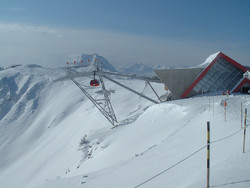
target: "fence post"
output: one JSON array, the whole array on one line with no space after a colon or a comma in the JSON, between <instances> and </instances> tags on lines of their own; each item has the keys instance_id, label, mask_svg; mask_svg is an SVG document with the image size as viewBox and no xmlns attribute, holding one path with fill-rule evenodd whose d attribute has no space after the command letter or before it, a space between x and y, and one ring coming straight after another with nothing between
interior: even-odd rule
<instances>
[{"instance_id":1,"label":"fence post","mask_svg":"<svg viewBox=\"0 0 250 188\"><path fill-rule=\"evenodd\" d=\"M244 126L244 130L243 143L243 153L245 153L245 144L246 130L246 120L247 112L247 108L245 109L245 113Z\"/></svg>"},{"instance_id":2,"label":"fence post","mask_svg":"<svg viewBox=\"0 0 250 188\"><path fill-rule=\"evenodd\" d=\"M207 121L207 188L209 188L210 171L210 123L211 122Z\"/></svg>"}]
</instances>

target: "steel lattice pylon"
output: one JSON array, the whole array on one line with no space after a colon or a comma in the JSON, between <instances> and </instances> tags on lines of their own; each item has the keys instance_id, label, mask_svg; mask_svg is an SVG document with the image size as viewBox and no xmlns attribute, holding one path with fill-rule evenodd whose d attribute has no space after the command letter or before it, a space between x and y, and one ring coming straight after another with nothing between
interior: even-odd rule
<instances>
[{"instance_id":1,"label":"steel lattice pylon","mask_svg":"<svg viewBox=\"0 0 250 188\"><path fill-rule=\"evenodd\" d=\"M92 64L77 66L67 66L66 70L67 78L71 79L97 108L108 120L114 127L118 122L112 106L110 100L111 91L108 91L105 86L103 78L104 78L132 92L137 95L146 99L156 104L162 102L160 98L150 83L151 82L163 83L158 79L156 78L150 78L143 76L135 75L123 74L125 73L106 72L102 71L102 62L95 59L94 63ZM117 76L128 77L130 78L144 80L150 87L157 97L160 102L156 101L156 100L149 97L119 82L114 80L115 79L110 78L110 76ZM99 94L99 98L94 98L89 94L85 88L85 86L76 80L76 78L84 76L88 76L89 77L93 75L94 72L94 80L97 74L102 90L97 92ZM77 72L76 69L90 66L91 65L93 66L91 71L83 72ZM62 79L58 79L58 80L62 80L66 78L60 78Z\"/></svg>"},{"instance_id":2,"label":"steel lattice pylon","mask_svg":"<svg viewBox=\"0 0 250 188\"><path fill-rule=\"evenodd\" d=\"M93 98L84 88L78 81L76 81L75 77L78 77L75 71L72 70L75 68L79 68L77 67L67 67L66 72L68 76L81 90L85 95L85 96L89 98L89 99L98 109L108 120L114 127L116 122L117 124L117 119L115 115L114 111L109 98L110 95L110 91L107 91L101 74L98 75L102 90L98 92L99 96L103 96L97 99ZM100 69L98 65L96 65L96 70L99 71L100 71ZM89 76L94 73L89 72L91 73L87 74L89 73L85 73L85 75L89 75Z\"/></svg>"}]
</instances>

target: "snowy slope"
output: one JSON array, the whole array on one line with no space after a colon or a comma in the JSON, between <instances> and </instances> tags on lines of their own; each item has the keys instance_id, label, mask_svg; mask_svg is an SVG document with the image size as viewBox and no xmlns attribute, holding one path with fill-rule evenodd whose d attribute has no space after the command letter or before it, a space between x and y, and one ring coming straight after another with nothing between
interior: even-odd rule
<instances>
[{"instance_id":1,"label":"snowy slope","mask_svg":"<svg viewBox=\"0 0 250 188\"><path fill-rule=\"evenodd\" d=\"M83 187L92 188L107 187L111 188L124 187L155 187L206 187L206 122L211 121L211 141L217 141L211 144L211 179L210 184L216 187L250 187L250 138L247 132L246 143L246 153L242 154L243 134L243 129L241 129L240 106L242 102L244 108L250 106L250 97L246 95L232 95L227 99L228 105L226 123L224 119L224 109L219 102L226 96L203 96L182 100L173 101L155 105L109 82L105 82L107 89L114 89L111 101L121 125L113 129L109 123L70 80L54 81L66 75L63 69L48 69L32 65L26 65L0 71L1 85L0 103L1 107L0 136L0 181L1 187L10 188L16 187L35 188L74 188ZM118 80L140 91L153 96L143 81L128 80ZM92 88L87 89L93 96L97 95ZM87 87L89 78L82 78ZM156 89L163 90L163 86L159 85Z\"/></svg>"}]
</instances>

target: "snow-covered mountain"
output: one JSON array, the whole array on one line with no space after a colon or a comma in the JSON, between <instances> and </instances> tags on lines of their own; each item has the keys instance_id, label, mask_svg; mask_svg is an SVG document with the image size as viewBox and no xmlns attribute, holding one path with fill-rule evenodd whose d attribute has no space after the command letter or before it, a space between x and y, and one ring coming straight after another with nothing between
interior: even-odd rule
<instances>
[{"instance_id":1,"label":"snow-covered mountain","mask_svg":"<svg viewBox=\"0 0 250 188\"><path fill-rule=\"evenodd\" d=\"M160 104L153 104L110 82L105 80L106 88L113 90L111 100L114 110L119 121L119 125L114 129L111 125L84 95L78 87L70 80L60 78L65 76L65 69L49 69L34 65L22 65L13 67L0 71L0 160L0 185L4 188L70 188L98 188L102 187L115 188L136 188L189 187L206 187L207 157L206 145L207 141L207 121L211 121L211 142L210 146L211 154L211 160L210 183L211 187L237 187L241 188L250 186L250 135L246 133L246 152L242 152L243 140L243 130L241 126L241 102L244 108L248 108L250 104L250 95L214 96L203 96L182 100L172 101ZM118 79L121 83L134 88L143 93L154 97L149 87L142 80ZM90 77L78 78L92 96L97 97L99 88L94 89L88 86ZM221 100L227 100L226 123L225 121L224 108L221 104ZM156 90L162 92L164 85L156 84Z\"/></svg>"},{"instance_id":2,"label":"snow-covered mountain","mask_svg":"<svg viewBox=\"0 0 250 188\"><path fill-rule=\"evenodd\" d=\"M76 56L68 57L66 59L70 64L74 66L79 65L91 65L88 69L88 71L92 71L95 69L94 65L96 62L100 62L102 65L102 69L106 71L117 72L123 73L140 75L149 76L155 76L154 69L157 69L166 68L159 65L147 65L140 63L131 64L127 65L123 65L115 68L106 58L95 53L95 54L90 55L88 54L81 54L80 56Z\"/></svg>"},{"instance_id":3,"label":"snow-covered mountain","mask_svg":"<svg viewBox=\"0 0 250 188\"><path fill-rule=\"evenodd\" d=\"M84 65L94 65L94 63L101 63L101 66L103 70L107 71L116 72L116 70L113 66L113 65L109 63L109 61L102 56L99 55L95 53L95 54L90 55L88 54L81 54L80 56L68 57L66 59L69 63L79 65L83 64Z\"/></svg>"},{"instance_id":4,"label":"snow-covered mountain","mask_svg":"<svg viewBox=\"0 0 250 188\"><path fill-rule=\"evenodd\" d=\"M134 64L122 66L117 68L118 71L121 72L125 73L134 74L150 76L154 76L155 74L153 70L156 69L163 68L159 65L154 66L152 65L147 65L140 63L136 63Z\"/></svg>"}]
</instances>

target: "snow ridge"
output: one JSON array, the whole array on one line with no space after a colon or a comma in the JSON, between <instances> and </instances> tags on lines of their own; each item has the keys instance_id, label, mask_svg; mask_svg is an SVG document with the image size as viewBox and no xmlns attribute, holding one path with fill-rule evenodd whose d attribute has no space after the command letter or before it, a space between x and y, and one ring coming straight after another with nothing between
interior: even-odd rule
<instances>
[{"instance_id":1,"label":"snow ridge","mask_svg":"<svg viewBox=\"0 0 250 188\"><path fill-rule=\"evenodd\" d=\"M204 67L204 68L208 66L216 57L220 52L216 52L218 53L211 54L202 64L198 65L198 67Z\"/></svg>"},{"instance_id":2,"label":"snow ridge","mask_svg":"<svg viewBox=\"0 0 250 188\"><path fill-rule=\"evenodd\" d=\"M85 187L93 188L106 187L113 188L142 187L146 188L177 187L206 187L206 122L211 121L211 186L242 187L249 187L250 161L249 136L246 137L246 152L242 153L242 135L240 109L242 103L244 108L248 108L250 104L250 95L210 96L200 96L158 104L153 104L126 91L110 82L105 82L106 87L114 91L111 100L115 111L123 124L114 129L93 105L70 80L54 81L66 75L63 69L49 69L32 65L22 65L0 71L1 84L0 101L1 114L0 127L0 181L1 187L8 188L17 187L34 188L65 188L72 187L76 188ZM150 95L150 90L145 89L145 83L139 80L119 79L122 83ZM224 108L221 104L221 100L227 100L227 121L224 120ZM99 95L89 86L87 90L95 97ZM81 82L89 82L89 78L84 77ZM156 89L163 90L163 86L159 85Z\"/></svg>"}]
</instances>

